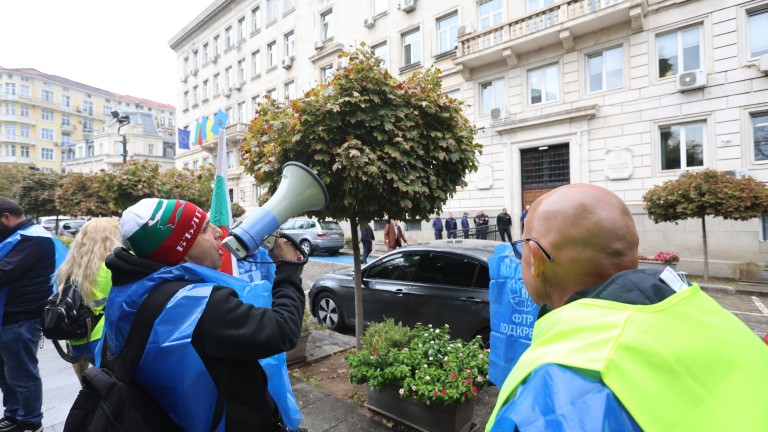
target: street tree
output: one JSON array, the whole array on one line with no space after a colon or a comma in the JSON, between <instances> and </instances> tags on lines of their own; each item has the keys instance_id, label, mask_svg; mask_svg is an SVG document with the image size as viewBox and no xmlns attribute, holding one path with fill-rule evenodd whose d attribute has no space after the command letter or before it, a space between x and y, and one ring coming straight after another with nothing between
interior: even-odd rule
<instances>
[{"instance_id":1,"label":"street tree","mask_svg":"<svg viewBox=\"0 0 768 432\"><path fill-rule=\"evenodd\" d=\"M123 210L144 198L158 197L160 173L159 165L145 161L129 161L128 163L114 171L105 171L98 178L98 183L102 194L106 199L113 216L120 216Z\"/></svg>"},{"instance_id":2,"label":"street tree","mask_svg":"<svg viewBox=\"0 0 768 432\"><path fill-rule=\"evenodd\" d=\"M11 188L11 198L15 200L25 211L25 215L36 217L44 215L56 215L61 214L60 210L57 208L55 200L55 192L58 186L60 175L56 173L33 170L30 174L24 176Z\"/></svg>"},{"instance_id":3,"label":"street tree","mask_svg":"<svg viewBox=\"0 0 768 432\"><path fill-rule=\"evenodd\" d=\"M99 183L99 178L104 172L102 171L96 174L73 172L69 172L62 176L59 186L55 194L56 203L60 210L65 214L76 216L91 216L95 217L115 214L116 212L110 205L109 201L102 193Z\"/></svg>"},{"instance_id":4,"label":"street tree","mask_svg":"<svg viewBox=\"0 0 768 432\"><path fill-rule=\"evenodd\" d=\"M172 168L162 171L159 175L160 179L158 187L159 196L167 198L174 198L189 201L204 208L210 204L212 199L213 185L215 174L215 169L214 165L208 164L194 170Z\"/></svg>"},{"instance_id":5,"label":"street tree","mask_svg":"<svg viewBox=\"0 0 768 432\"><path fill-rule=\"evenodd\" d=\"M708 264L708 250L705 220L707 216L720 217L730 220L744 221L759 217L768 211L768 187L760 181L748 176L736 179L716 170L707 169L700 171L687 173L684 177L655 186L643 195L646 210L650 219L657 223L664 222L672 222L676 224L682 220L697 218L701 220L704 262L704 279L708 280L709 273Z\"/></svg>"},{"instance_id":6,"label":"street tree","mask_svg":"<svg viewBox=\"0 0 768 432\"><path fill-rule=\"evenodd\" d=\"M7 197L15 200L15 197L12 197L12 191L13 187L21 183L22 180L39 172L29 165L15 163L5 164L0 164L0 197Z\"/></svg>"},{"instance_id":7,"label":"street tree","mask_svg":"<svg viewBox=\"0 0 768 432\"><path fill-rule=\"evenodd\" d=\"M356 335L359 346L363 328L362 299L358 223L389 217L400 219L426 219L445 203L459 187L466 186L465 176L477 169L477 155L482 147L474 141L474 129L463 113L463 103L442 93L439 71L434 69L415 73L403 81L393 78L369 49L363 45L340 56L348 59L348 66L339 70L328 83L318 85L299 98L284 103L270 99L260 103L244 140L243 163L246 172L253 174L260 184L268 184L270 195L278 188L282 165L290 160L302 163L318 174L328 190L331 202L321 216L350 220L354 255Z\"/></svg>"}]
</instances>

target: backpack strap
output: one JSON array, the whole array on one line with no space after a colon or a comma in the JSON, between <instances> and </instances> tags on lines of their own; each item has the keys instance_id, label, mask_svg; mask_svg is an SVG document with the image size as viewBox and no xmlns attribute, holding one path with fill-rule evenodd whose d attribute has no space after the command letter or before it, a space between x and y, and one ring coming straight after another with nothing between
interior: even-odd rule
<instances>
[{"instance_id":1,"label":"backpack strap","mask_svg":"<svg viewBox=\"0 0 768 432\"><path fill-rule=\"evenodd\" d=\"M130 381L143 356L152 329L156 320L162 312L170 299L181 289L193 283L189 281L167 281L153 288L138 309L124 346L120 354L114 358L108 354L108 346L105 333L102 354L102 366L112 371L116 378L125 383ZM216 429L222 418L224 405L223 389L218 389L211 431Z\"/></svg>"}]
</instances>

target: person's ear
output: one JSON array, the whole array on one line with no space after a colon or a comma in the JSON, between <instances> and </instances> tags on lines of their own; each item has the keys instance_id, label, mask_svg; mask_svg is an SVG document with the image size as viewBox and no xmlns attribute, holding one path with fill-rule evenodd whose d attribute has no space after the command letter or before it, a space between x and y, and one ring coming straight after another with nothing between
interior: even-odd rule
<instances>
[{"instance_id":1,"label":"person's ear","mask_svg":"<svg viewBox=\"0 0 768 432\"><path fill-rule=\"evenodd\" d=\"M547 257L544 254L539 247L537 247L530 242L528 242L529 253L531 254L531 273L535 279L541 279L543 274L545 265L548 261Z\"/></svg>"}]
</instances>

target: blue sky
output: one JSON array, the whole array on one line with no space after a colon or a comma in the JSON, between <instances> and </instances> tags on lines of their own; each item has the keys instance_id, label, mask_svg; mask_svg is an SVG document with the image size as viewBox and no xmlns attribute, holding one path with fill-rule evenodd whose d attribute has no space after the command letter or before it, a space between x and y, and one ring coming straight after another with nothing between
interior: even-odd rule
<instances>
[{"instance_id":1,"label":"blue sky","mask_svg":"<svg viewBox=\"0 0 768 432\"><path fill-rule=\"evenodd\" d=\"M121 1L95 0L29 0L25 1L2 1L3 22L0 26L0 66L8 68L33 68L117 93L150 99L163 103L176 105L176 55L167 44L170 39L209 5L214 0L143 0Z\"/></svg>"}]
</instances>

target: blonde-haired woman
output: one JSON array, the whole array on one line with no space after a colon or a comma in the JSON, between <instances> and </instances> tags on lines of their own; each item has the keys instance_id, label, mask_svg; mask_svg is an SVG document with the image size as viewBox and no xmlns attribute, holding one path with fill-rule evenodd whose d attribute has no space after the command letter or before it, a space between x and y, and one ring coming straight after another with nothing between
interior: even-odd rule
<instances>
[{"instance_id":1,"label":"blonde-haired woman","mask_svg":"<svg viewBox=\"0 0 768 432\"><path fill-rule=\"evenodd\" d=\"M116 219L108 218L96 218L84 223L69 248L69 252L65 260L56 272L54 278L60 290L66 283L71 285L79 290L85 304L90 307L95 315L101 316L111 288L111 272L104 264L105 259L116 248L122 245L119 225ZM76 340L67 341L71 354L76 357L83 356L82 360L73 365L75 372L80 380L84 370L95 363L95 351L103 332L103 319L99 319L88 337Z\"/></svg>"}]
</instances>

